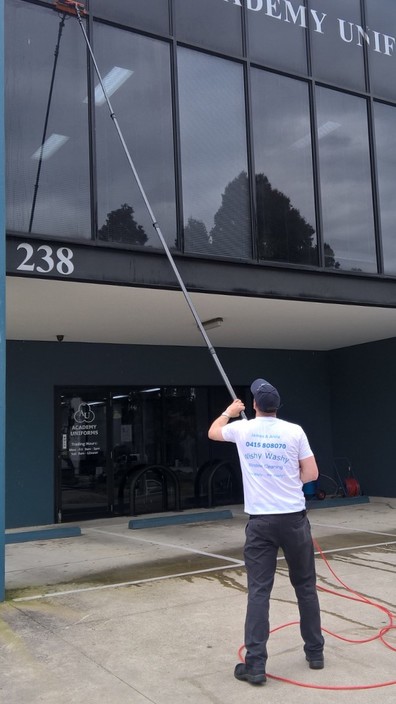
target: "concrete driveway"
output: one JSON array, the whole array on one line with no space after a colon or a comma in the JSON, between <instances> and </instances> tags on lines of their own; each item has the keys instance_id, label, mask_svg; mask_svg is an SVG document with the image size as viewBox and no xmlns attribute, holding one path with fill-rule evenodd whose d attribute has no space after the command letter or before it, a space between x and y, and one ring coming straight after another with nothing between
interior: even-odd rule
<instances>
[{"instance_id":1,"label":"concrete driveway","mask_svg":"<svg viewBox=\"0 0 396 704\"><path fill-rule=\"evenodd\" d=\"M246 579L242 553L246 518L241 506L228 507L232 516L226 519L130 530L127 518L83 522L80 536L6 545L6 577L7 601L0 606L1 699L8 704L128 704L249 704L255 702L325 704L393 704L396 700L396 629L389 629L380 640L380 630L392 625L391 614L396 614L396 499L372 498L368 504L322 508L308 511L313 535L325 555L317 557L318 586L330 591L319 591L326 642L324 671L310 671L305 660L297 624L274 630L269 641L268 682L260 688L235 680L232 673L242 644L246 601ZM284 560L280 555L271 604L271 629L297 621L297 609ZM361 596L348 591L341 583Z\"/></svg>"}]
</instances>

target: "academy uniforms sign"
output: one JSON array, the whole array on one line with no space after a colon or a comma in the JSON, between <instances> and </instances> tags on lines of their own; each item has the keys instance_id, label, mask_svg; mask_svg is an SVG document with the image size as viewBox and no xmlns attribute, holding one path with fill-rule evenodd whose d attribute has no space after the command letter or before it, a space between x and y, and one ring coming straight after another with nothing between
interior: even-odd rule
<instances>
[{"instance_id":1,"label":"academy uniforms sign","mask_svg":"<svg viewBox=\"0 0 396 704\"><path fill-rule=\"evenodd\" d=\"M252 12L260 12L273 20L282 21L304 29L311 28L315 33L325 34L329 21L337 23L339 37L343 42L360 46L366 45L376 52L389 56L394 55L396 37L370 28L364 28L360 25L343 18L331 18L325 13L312 9L308 10L305 6L289 0L222 0L228 4L243 7L245 1L247 9Z\"/></svg>"}]
</instances>

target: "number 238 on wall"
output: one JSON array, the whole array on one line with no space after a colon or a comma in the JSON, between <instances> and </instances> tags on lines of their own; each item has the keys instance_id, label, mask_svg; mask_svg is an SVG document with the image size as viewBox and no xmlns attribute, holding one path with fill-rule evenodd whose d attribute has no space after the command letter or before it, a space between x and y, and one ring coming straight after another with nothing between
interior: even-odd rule
<instances>
[{"instance_id":1,"label":"number 238 on wall","mask_svg":"<svg viewBox=\"0 0 396 704\"><path fill-rule=\"evenodd\" d=\"M74 255L73 251L67 247L60 247L54 251L52 247L48 245L42 245L36 248L29 243L20 243L16 250L25 250L25 256L22 262L17 266L17 270L27 272L31 272L35 271L41 273L47 274L51 272L55 269L60 274L64 276L72 275L74 269L74 265L72 260ZM39 264L32 260L39 258Z\"/></svg>"}]
</instances>

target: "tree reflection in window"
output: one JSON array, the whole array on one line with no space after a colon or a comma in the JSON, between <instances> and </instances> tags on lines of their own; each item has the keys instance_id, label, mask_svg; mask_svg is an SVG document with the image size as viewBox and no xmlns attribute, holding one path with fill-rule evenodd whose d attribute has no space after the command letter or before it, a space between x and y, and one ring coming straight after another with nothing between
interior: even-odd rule
<instances>
[{"instance_id":1,"label":"tree reflection in window","mask_svg":"<svg viewBox=\"0 0 396 704\"><path fill-rule=\"evenodd\" d=\"M311 225L292 204L289 197L279 190L272 187L267 177L263 174L256 174L257 224L259 259L278 261L308 265L318 265L318 251L315 234L315 230ZM335 259L333 249L325 242L324 249L326 267L339 268L339 264Z\"/></svg>"},{"instance_id":2,"label":"tree reflection in window","mask_svg":"<svg viewBox=\"0 0 396 704\"><path fill-rule=\"evenodd\" d=\"M189 249L197 251L206 251L210 238L206 226L204 222L190 216L184 229L184 239L185 243L189 243Z\"/></svg>"},{"instance_id":3,"label":"tree reflection in window","mask_svg":"<svg viewBox=\"0 0 396 704\"><path fill-rule=\"evenodd\" d=\"M318 251L314 228L292 204L290 198L278 189L273 188L264 173L256 174L257 226L257 242L258 256L259 260L284 262L307 265L318 265ZM244 206L247 202L248 182L247 172L243 171L226 186L222 198L222 203L215 215L213 228L209 232L203 221L190 217L185 228L185 241L190 243L190 248L196 251L205 251L213 255L229 256L233 248L233 243L237 242L241 226L247 227L247 222L241 222L248 217ZM340 265L335 259L334 252L329 244L324 243L325 267L338 269Z\"/></svg>"},{"instance_id":4,"label":"tree reflection in window","mask_svg":"<svg viewBox=\"0 0 396 704\"><path fill-rule=\"evenodd\" d=\"M213 255L232 257L239 259L248 251L250 258L249 243L245 241L251 230L250 215L248 206L249 200L249 193L248 180L246 171L242 171L238 176L227 184L221 197L221 204L214 216L214 226L209 230L204 222L190 216L184 229L184 242L186 251L203 253Z\"/></svg>"},{"instance_id":5,"label":"tree reflection in window","mask_svg":"<svg viewBox=\"0 0 396 704\"><path fill-rule=\"evenodd\" d=\"M148 238L143 227L136 222L134 218L134 212L133 207L125 203L119 208L108 213L105 224L98 230L98 237L102 240L134 245L143 245L147 242Z\"/></svg>"},{"instance_id":6,"label":"tree reflection in window","mask_svg":"<svg viewBox=\"0 0 396 704\"><path fill-rule=\"evenodd\" d=\"M250 232L251 230L249 210L247 206L249 202L249 187L247 173L243 171L226 186L223 194L221 204L214 217L214 225L210 232L209 240L213 253L216 253L220 246L223 253L235 254L238 255L238 243L241 236L241 232Z\"/></svg>"},{"instance_id":7,"label":"tree reflection in window","mask_svg":"<svg viewBox=\"0 0 396 704\"><path fill-rule=\"evenodd\" d=\"M315 230L301 215L299 211L292 205L290 199L282 192L272 187L267 177L263 174L256 174L256 181L258 248L259 259L273 260L307 264L317 263L317 249L313 242Z\"/></svg>"}]
</instances>

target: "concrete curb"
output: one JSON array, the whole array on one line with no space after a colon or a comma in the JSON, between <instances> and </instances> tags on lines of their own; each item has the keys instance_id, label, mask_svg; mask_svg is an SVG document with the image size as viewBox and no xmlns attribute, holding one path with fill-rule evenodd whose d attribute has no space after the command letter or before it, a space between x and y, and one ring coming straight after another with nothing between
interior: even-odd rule
<instances>
[{"instance_id":1,"label":"concrete curb","mask_svg":"<svg viewBox=\"0 0 396 704\"><path fill-rule=\"evenodd\" d=\"M341 507L349 505L361 504L365 504L370 502L369 496L359 496L357 497L344 497L324 499L322 500L314 498L306 501L306 506L307 510L313 509L326 508Z\"/></svg>"},{"instance_id":2,"label":"concrete curb","mask_svg":"<svg viewBox=\"0 0 396 704\"><path fill-rule=\"evenodd\" d=\"M70 526L68 527L63 527L48 529L40 529L29 531L23 531L10 533L6 533L5 538L5 543L9 544L52 539L67 538L72 537L81 536L81 529L78 527Z\"/></svg>"}]
</instances>

